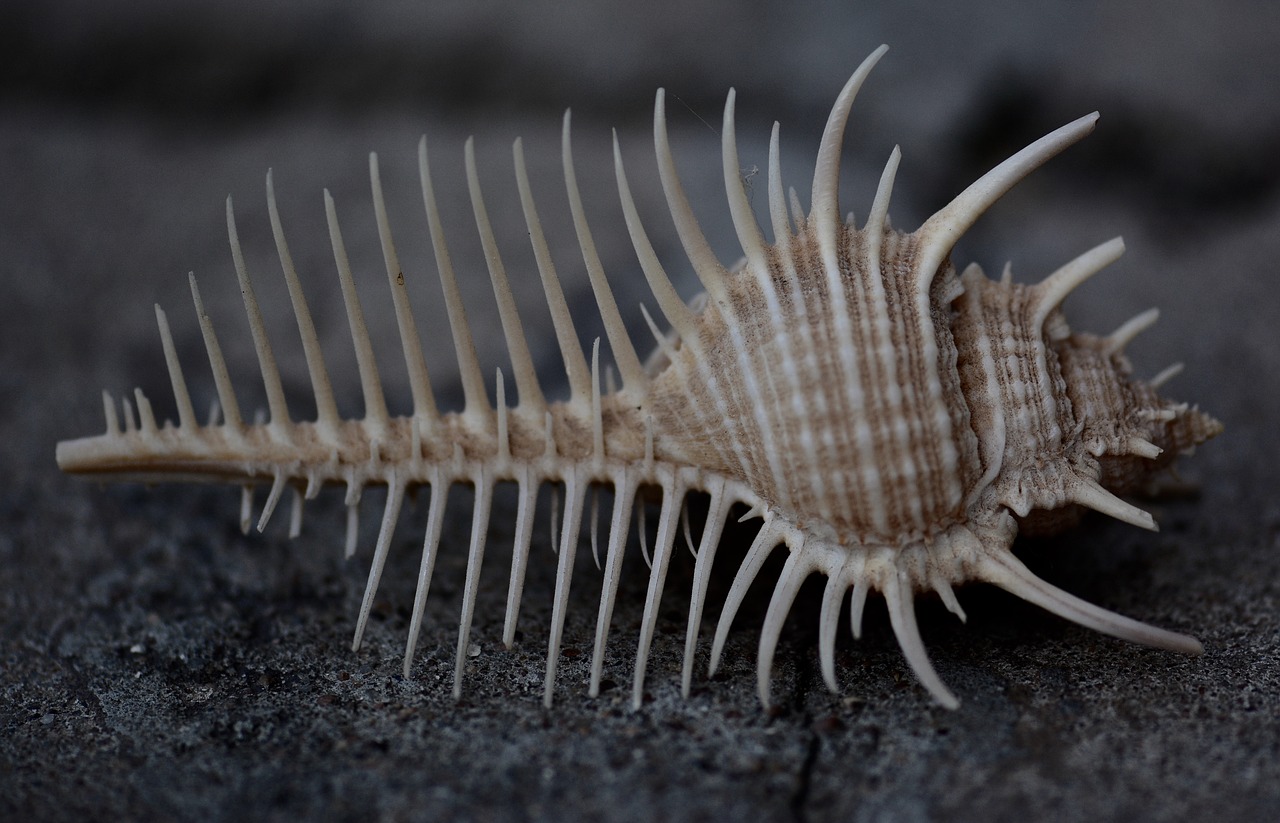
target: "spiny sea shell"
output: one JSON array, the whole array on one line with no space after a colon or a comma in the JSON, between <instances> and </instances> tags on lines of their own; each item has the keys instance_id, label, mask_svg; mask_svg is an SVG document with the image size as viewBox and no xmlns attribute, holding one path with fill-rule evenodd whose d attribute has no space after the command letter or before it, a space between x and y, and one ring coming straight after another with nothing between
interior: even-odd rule
<instances>
[{"instance_id":1,"label":"spiny sea shell","mask_svg":"<svg viewBox=\"0 0 1280 823\"><path fill-rule=\"evenodd\" d=\"M1072 332L1058 307L1067 294L1123 252L1118 237L1085 253L1033 286L988 279L975 264L958 275L949 257L956 241L990 205L1025 175L1094 129L1094 113L1046 135L993 169L910 234L889 228L888 205L900 152L892 152L863 227L841 222L837 196L841 136L855 95L885 47L860 65L834 104L820 145L808 215L781 184L778 125L773 128L767 173L771 245L756 224L739 174L732 90L725 107L722 152L728 202L745 261L728 269L715 257L689 206L668 144L662 91L653 118L661 183L681 242L706 292L688 305L678 296L652 249L631 197L615 135L615 170L627 227L641 267L672 330L664 336L646 313L659 348L644 365L628 339L592 240L575 178L566 113L563 136L564 173L575 229L622 384L603 391L598 341L585 359L534 206L519 140L513 149L520 197L571 389L568 401L548 403L542 394L482 198L471 143L466 146L467 179L510 356L519 403L509 408L502 371L490 404L453 272L432 187L425 138L418 148L422 191L466 400L461 413L437 409L386 214L375 156L370 162L375 210L413 398L412 415L394 418L388 411L331 198L325 193L331 239L358 359L365 413L360 421L339 418L316 332L285 241L268 174L270 219L315 391L316 421L292 420L227 202L227 230L270 408L264 422L246 423L193 276L191 288L221 407L204 426L197 421L164 312L155 310L180 420L159 426L141 390L119 404L105 391L106 434L58 444L57 462L66 471L98 478L217 481L243 486L242 525L249 529L253 486L270 482L260 530L287 489L293 492L292 535L300 528L301 502L327 483L345 484L349 509L347 553L354 551L356 508L365 485L386 484L389 494L352 646L359 647L406 490L425 484L433 490L404 667L408 676L438 551L448 485L465 482L477 488L453 686L459 695L495 483L516 482L518 504L504 640L511 645L524 582L537 489L545 482L563 483L565 497L544 698L550 705L586 493L593 484L615 489L589 689L596 695L635 497L642 484L660 487L662 503L634 674L633 703L639 704L662 591L687 492L708 493L709 512L697 550L682 681L688 691L712 562L731 506L744 503L762 524L731 586L713 641L709 666L714 672L735 613L770 552L784 544L789 552L765 617L758 654L759 696L767 706L773 651L800 584L815 571L828 579L819 614L823 679L835 690L833 648L846 592L855 637L868 593L883 594L894 631L910 667L939 704L959 705L929 663L914 619L914 596L932 590L963 620L952 586L969 581L988 581L1079 624L1132 641L1192 654L1202 651L1196 639L1142 624L1089 604L1037 578L1010 551L1019 528L1046 532L1068 527L1085 506L1152 530L1152 516L1116 496L1141 490L1175 458L1222 430L1214 419L1155 393L1172 370L1147 383L1131 377L1124 346L1157 318L1151 309L1104 337Z\"/></svg>"}]
</instances>

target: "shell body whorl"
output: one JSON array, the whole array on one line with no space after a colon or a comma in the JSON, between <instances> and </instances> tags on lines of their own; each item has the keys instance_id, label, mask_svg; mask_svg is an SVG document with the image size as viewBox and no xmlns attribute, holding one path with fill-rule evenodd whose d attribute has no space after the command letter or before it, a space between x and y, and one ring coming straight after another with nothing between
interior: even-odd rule
<instances>
[{"instance_id":1,"label":"shell body whorl","mask_svg":"<svg viewBox=\"0 0 1280 823\"><path fill-rule=\"evenodd\" d=\"M911 268L913 238L889 230L882 235L880 260L866 258L869 244L861 230L842 226L838 270L828 270L806 228L790 239L791 257L782 261L774 254L770 271L758 272L748 265L730 276L725 300L710 300L701 314L697 339L684 339L671 364L654 379L648 403L656 419L676 422L662 438L674 457L742 481L787 519L827 531L844 544L893 544L929 536L956 521L981 472L977 441L961 391L954 344L946 306L937 307L955 276L949 272L932 283ZM920 314L915 293L922 288L932 292L928 313Z\"/></svg>"},{"instance_id":2,"label":"shell body whorl","mask_svg":"<svg viewBox=\"0 0 1280 823\"><path fill-rule=\"evenodd\" d=\"M722 153L726 195L745 262L729 269L718 262L687 201L668 142L663 92L655 102L654 139L662 187L683 248L707 293L686 305L667 278L632 199L615 135L615 170L627 231L670 332L664 335L645 312L660 349L643 365L628 337L595 247L575 175L566 114L562 142L566 190L582 256L622 385L615 391L602 376L599 341L586 358L541 228L518 139L513 150L521 203L569 383L570 399L551 403L543 396L485 206L471 142L464 149L468 184L520 402L509 408L502 370L491 405L457 286L433 190L425 137L418 147L423 202L465 397L462 411L441 412L436 405L386 213L376 157L369 158L374 207L415 408L409 416L390 416L331 197L324 198L332 246L359 366L365 417L339 419L317 334L287 247L269 174L266 190L273 231L316 397L317 420L293 421L240 247L229 199L226 212L233 259L270 408L255 424L241 414L211 321L191 276L193 301L218 394L217 410L203 426L196 418L166 316L157 306L157 318L180 421L160 425L140 389L118 402L105 391L106 434L58 444L57 461L65 471L99 478L204 480L242 485L241 527L249 530L255 485L269 486L258 528L263 529L286 492L292 494L291 537L301 528L303 502L331 483L346 488L348 557L356 548L356 514L365 485L389 487L353 644L358 650L407 491L427 485L432 493L404 667L409 677L441 540L447 487L460 482L476 487L453 688L460 696L495 484L511 481L519 489L503 642L514 643L539 486L555 482L565 491L543 701L550 706L587 493L596 486L613 488L589 693L597 695L631 519L641 485L661 488L661 505L633 677L633 703L642 703L648 652L687 493L706 492L709 512L697 547L681 686L688 695L718 539L734 505L761 523L727 594L709 657L714 672L738 608L776 546L788 551L760 633L757 688L767 706L773 654L792 603L810 574L827 577L820 610L819 653L825 682L837 690L833 656L845 598L855 638L868 594L882 594L905 659L932 696L945 707L959 705L930 664L915 621L914 597L931 591L964 620L953 586L972 581L990 582L1081 625L1135 642L1195 654L1199 641L1100 609L1034 576L1010 551L1017 533L1061 531L1089 508L1152 530L1152 516L1118 496L1148 490L1175 458L1220 432L1221 424L1194 408L1160 398L1157 390L1176 368L1145 382L1133 377L1124 346L1156 319L1152 309L1105 336L1073 332L1060 309L1064 297L1124 251L1118 237L1086 252L1034 285L989 279L975 263L958 274L950 256L955 242L1009 187L1094 128L1096 113L1056 129L991 170L912 232L890 228L887 212L901 153L893 150L863 225L841 222L837 196L842 135L855 96L885 47L864 60L837 97L819 148L809 213L783 194L776 123L770 145L767 204L773 242L765 241L739 177L732 91L725 106Z\"/></svg>"}]
</instances>

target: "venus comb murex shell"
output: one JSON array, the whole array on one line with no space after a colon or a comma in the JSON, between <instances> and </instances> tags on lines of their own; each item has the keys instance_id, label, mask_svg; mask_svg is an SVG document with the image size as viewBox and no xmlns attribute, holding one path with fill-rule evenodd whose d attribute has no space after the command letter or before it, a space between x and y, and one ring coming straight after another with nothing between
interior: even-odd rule
<instances>
[{"instance_id":1,"label":"venus comb murex shell","mask_svg":"<svg viewBox=\"0 0 1280 823\"><path fill-rule=\"evenodd\" d=\"M198 423L164 312L155 308L179 419L159 425L144 394L116 401L105 391L106 433L57 445L57 461L64 471L97 478L215 481L243 486L242 526L249 529L253 486L270 483L258 528L263 528L287 489L293 496L292 536L300 528L302 503L328 482L346 486L348 556L354 551L356 512L364 486L385 483L388 495L352 647L358 650L405 493L417 485L433 489L404 667L409 676L440 541L448 485L473 484L476 491L453 688L460 695L495 483L515 482L518 500L504 641L511 645L528 564L535 497L542 483L562 482L565 496L544 695L550 706L586 494L593 485L614 489L590 684L597 694L635 496L641 485L658 486L662 499L634 674L633 703L639 705L660 600L687 492L709 494L708 517L697 547L682 679L687 696L712 564L730 507L743 503L762 524L734 579L715 632L709 663L714 673L734 616L767 557L781 544L789 551L765 617L758 653L759 698L768 706L772 660L785 618L805 578L817 572L827 579L820 610L819 650L824 680L835 691L834 644L846 593L855 637L868 593L881 592L906 662L938 704L959 706L928 660L916 623L913 598L931 590L963 621L954 585L987 581L1086 627L1135 642L1196 655L1200 642L1096 607L1034 576L1010 551L1018 530L1058 531L1089 507L1143 528L1155 529L1151 515L1121 499L1222 428L1215 419L1156 395L1171 369L1148 383L1132 377L1124 346L1157 318L1150 309L1105 337L1071 331L1058 307L1070 291L1122 254L1122 240L1106 241L1031 286L988 279L976 264L956 274L951 248L986 209L1028 173L1094 129L1096 113L1062 126L999 164L910 234L889 227L888 207L900 155L894 148L863 226L842 222L837 197L841 137L854 97L886 46L863 61L838 96L820 143L808 215L781 182L778 125L772 128L768 168L769 244L755 221L739 174L732 90L724 111L722 159L729 207L745 262L727 269L714 254L690 208L668 144L663 91L657 93L653 131L661 183L682 246L706 293L688 304L678 296L651 246L632 199L615 134L615 168L625 221L645 277L672 331L664 335L648 315L659 349L643 364L627 336L592 239L574 172L567 113L563 133L564 173L574 225L622 386L603 390L598 340L585 358L538 219L519 139L513 149L520 198L568 379L570 399L548 403L541 390L483 200L471 142L465 152L467 179L511 362L518 402L509 408L501 369L490 404L452 267L432 186L425 137L418 147L422 194L466 399L460 413L438 409L386 214L376 156L369 158L374 205L413 401L411 416L390 416L332 201L325 193L328 224L359 366L365 413L361 420L340 418L313 322L284 237L269 173L267 191L271 223L315 392L316 421L292 420L227 202L228 235L268 401L266 419L251 424L242 416L216 334L191 276L192 295L217 389L219 414Z\"/></svg>"}]
</instances>

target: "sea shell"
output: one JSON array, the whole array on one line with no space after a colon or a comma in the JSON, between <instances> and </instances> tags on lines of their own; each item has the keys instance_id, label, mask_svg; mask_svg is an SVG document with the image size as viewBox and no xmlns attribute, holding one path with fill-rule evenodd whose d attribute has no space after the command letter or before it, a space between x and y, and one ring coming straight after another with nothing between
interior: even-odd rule
<instances>
[{"instance_id":1,"label":"sea shell","mask_svg":"<svg viewBox=\"0 0 1280 823\"><path fill-rule=\"evenodd\" d=\"M1068 292L1122 254L1118 237L1090 250L1033 286L988 279L975 264L956 274L950 250L980 215L1022 177L1094 129L1095 113L1061 127L999 164L911 234L890 228L887 210L900 152L893 150L862 228L840 220L837 192L841 137L855 95L885 47L859 66L834 104L821 142L807 216L792 189L789 210L779 170L779 126L772 128L767 185L772 244L756 225L739 173L732 90L725 105L722 155L729 207L746 261L727 269L714 255L690 209L668 144L662 90L655 101L655 143L661 181L677 233L707 294L686 305L670 283L640 223L614 136L616 177L630 239L671 332L664 336L646 313L660 346L646 366L628 339L593 243L574 174L567 113L563 133L564 172L575 227L622 387L603 390L598 341L585 359L534 208L519 140L514 150L521 201L571 389L568 401L548 403L542 394L482 198L471 143L466 144L466 176L510 355L518 403L509 408L502 371L490 404L453 272L431 183L425 137L418 150L424 203L466 397L463 411L442 413L436 405L387 220L375 155L370 158L373 198L413 399L411 416L389 415L333 206L326 191L328 223L359 365L365 412L360 420L339 418L316 332L284 238L269 174L267 192L272 226L315 391L316 421L292 420L227 203L229 238L270 408L265 420L249 424L242 415L215 334L192 276L191 290L218 392L221 417L198 423L164 313L155 310L180 420L159 426L143 393L116 401L105 391L106 434L58 444L57 461L64 471L96 478L217 481L243 486L242 524L248 530L254 485L271 484L258 527L263 528L286 489L293 493L292 535L300 526L301 502L327 483L345 484L349 509L347 553L354 551L356 507L366 484L390 487L352 646L358 650L406 490L425 485L433 491L404 667L409 672L438 551L449 484L473 484L476 492L454 680L459 695L495 483L516 482L518 503L504 641L511 645L525 577L536 493L543 482L563 483L565 497L543 700L550 705L586 493L593 484L615 490L589 688L596 695L635 497L641 484L660 487L662 500L634 675L633 702L639 705L660 600L687 492L707 492L710 508L697 550L682 679L687 694L713 559L731 506L745 504L763 522L731 586L713 641L709 666L714 672L735 614L770 552L783 543L789 552L766 614L758 654L759 695L768 706L770 670L781 627L803 580L815 572L828 578L820 610L820 658L825 681L835 690L833 645L846 592L855 637L868 593L881 593L906 661L938 704L959 705L929 663L915 622L914 596L932 591L963 621L954 585L987 581L1086 627L1144 644L1197 655L1203 649L1195 638L1148 626L1089 604L1034 576L1010 551L1019 528L1051 532L1071 525L1085 506L1152 530L1152 516L1116 496L1141 490L1174 459L1222 430L1211 417L1156 395L1171 370L1147 383L1132 377L1124 346L1157 318L1146 311L1105 337L1072 332L1058 307Z\"/></svg>"}]
</instances>

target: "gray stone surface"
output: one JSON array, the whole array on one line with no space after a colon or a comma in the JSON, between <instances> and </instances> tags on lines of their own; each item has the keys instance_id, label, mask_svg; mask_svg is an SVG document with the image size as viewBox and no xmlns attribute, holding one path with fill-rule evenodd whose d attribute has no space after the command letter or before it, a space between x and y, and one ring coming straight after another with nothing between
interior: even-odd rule
<instances>
[{"instance_id":1,"label":"gray stone surface","mask_svg":"<svg viewBox=\"0 0 1280 823\"><path fill-rule=\"evenodd\" d=\"M125 8L65 0L0 9L0 475L0 817L7 819L1000 819L1267 820L1280 814L1277 595L1280 502L1274 426L1280 412L1278 176L1277 6L1266 2L966 4L896 3L892 11L725 2L364 4L139 2ZM815 607L802 601L786 629L773 683L778 709L764 714L755 699L754 656L768 585L749 602L731 636L724 672L706 681L704 643L693 697L679 698L679 661L691 562L683 555L672 570L642 710L626 708L646 575L633 542L611 640L605 694L584 696L600 579L586 548L580 553L555 708L539 702L554 569L542 511L517 645L504 651L500 637L513 504L507 496L494 519L462 702L450 698L470 493L457 488L413 679L399 676L424 514L420 502L402 521L364 650L348 650L379 502L371 491L359 557L340 559L342 505L332 493L310 508L303 537L288 543L280 518L262 536L238 534L235 493L224 489L96 487L57 474L53 443L100 428L100 388L119 394L141 384L163 414L173 415L150 303L166 306L197 398L212 396L184 278L195 268L247 403L261 402L223 235L222 200L230 191L291 390L305 399L305 371L277 279L260 178L273 165L282 209L338 386L357 382L323 227L319 188L335 192L372 324L391 324L367 191L365 151L378 150L438 389L456 408L458 389L419 216L413 146L426 130L486 370L505 360L471 225L461 165L461 140L475 132L487 194L542 372L552 386L560 369L514 198L508 143L522 133L552 243L588 342L599 333L565 213L557 146L561 106L574 106L575 145L602 252L637 342L648 338L634 305L647 299L618 215L609 162L609 127L617 125L650 230L673 271L681 259L656 193L648 131L653 88L667 86L681 171L717 249L733 254L716 151L722 93L737 84L743 164L763 166L769 123L782 121L786 175L802 192L829 101L856 63L882 40L894 47L858 99L845 157L844 202L863 214L890 147L903 145L893 219L912 226L1005 154L1085 111L1102 109L1099 132L1020 186L964 239L956 257L1034 281L1071 256L1119 232L1129 253L1068 303L1074 325L1103 332L1152 304L1164 317L1133 349L1140 372L1187 362L1171 391L1218 414L1228 433L1183 464L1200 497L1156 501L1157 536L1095 518L1068 536L1018 545L1021 556L1048 580L1112 609L1201 637L1207 654L1190 660L1098 637L982 586L962 591L967 626L924 600L919 620L936 667L964 702L955 713L934 706L902 663L881 605L872 602L865 640L840 639L841 695L828 695L817 672ZM396 412L408 406L393 333L376 342ZM742 555L742 534L729 535L723 565ZM728 588L721 575L709 619Z\"/></svg>"}]
</instances>

